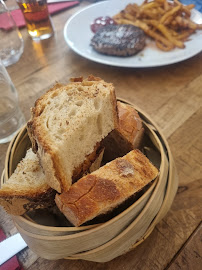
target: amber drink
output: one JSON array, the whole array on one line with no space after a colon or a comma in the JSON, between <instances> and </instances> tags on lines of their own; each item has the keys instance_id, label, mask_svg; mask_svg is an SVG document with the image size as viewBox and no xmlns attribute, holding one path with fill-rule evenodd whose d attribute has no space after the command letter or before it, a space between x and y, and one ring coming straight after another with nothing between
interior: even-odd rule
<instances>
[{"instance_id":1,"label":"amber drink","mask_svg":"<svg viewBox=\"0 0 202 270\"><path fill-rule=\"evenodd\" d=\"M52 36L54 32L52 24L48 10L47 1L45 0L17 0L17 2L20 8L23 13L27 28L30 35L34 40L39 40L46 39Z\"/></svg>"}]
</instances>

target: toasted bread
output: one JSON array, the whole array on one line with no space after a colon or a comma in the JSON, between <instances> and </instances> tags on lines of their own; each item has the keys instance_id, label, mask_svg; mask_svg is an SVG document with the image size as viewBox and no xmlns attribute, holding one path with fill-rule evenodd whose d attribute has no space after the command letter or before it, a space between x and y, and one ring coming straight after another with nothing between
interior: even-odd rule
<instances>
[{"instance_id":1,"label":"toasted bread","mask_svg":"<svg viewBox=\"0 0 202 270\"><path fill-rule=\"evenodd\" d=\"M126 201L130 197L141 190L158 176L158 171L156 167L152 165L150 161L138 150L133 150L122 158L118 158L108 163L92 173L85 176L71 186L68 192L64 192L61 194L56 194L55 202L60 210L73 225L78 226L102 214L108 213L110 211Z\"/></svg>"},{"instance_id":2,"label":"toasted bread","mask_svg":"<svg viewBox=\"0 0 202 270\"><path fill-rule=\"evenodd\" d=\"M26 212L30 210L41 208L46 208L55 205L54 198L56 193L46 182L45 176L39 163L39 160L36 154L33 153L31 149L29 149L26 154L25 158L19 163L14 172L8 180L8 181L1 186L0 193L0 205L4 207L6 211L10 214L17 215L22 215Z\"/></svg>"},{"instance_id":3,"label":"toasted bread","mask_svg":"<svg viewBox=\"0 0 202 270\"><path fill-rule=\"evenodd\" d=\"M129 152L134 149L141 149L142 142L144 135L144 130L143 126L142 121L137 111L131 106L127 104L118 101L117 104L119 123L118 127L111 132L102 142L104 149L105 147L104 157L104 161L108 162L118 157L121 157L125 155Z\"/></svg>"},{"instance_id":4,"label":"toasted bread","mask_svg":"<svg viewBox=\"0 0 202 270\"><path fill-rule=\"evenodd\" d=\"M90 75L87 79L77 78L72 79L71 83L63 86L57 85L51 89L35 102L35 106L32 110L32 118L28 123L28 132L34 149L37 153L49 184L53 188L59 192L68 190L73 182L74 175L78 175L77 170L80 171L84 164L89 164L85 168L87 171L97 156L95 153L97 152L101 141L118 125L118 118L115 93L113 85ZM85 161L88 156L88 162Z\"/></svg>"}]
</instances>

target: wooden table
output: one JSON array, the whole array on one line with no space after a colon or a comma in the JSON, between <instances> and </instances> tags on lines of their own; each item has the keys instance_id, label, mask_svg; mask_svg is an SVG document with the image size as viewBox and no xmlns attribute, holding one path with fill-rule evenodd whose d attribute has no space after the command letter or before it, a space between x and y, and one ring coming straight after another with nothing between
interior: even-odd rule
<instances>
[{"instance_id":1,"label":"wooden table","mask_svg":"<svg viewBox=\"0 0 202 270\"><path fill-rule=\"evenodd\" d=\"M55 37L40 43L32 42L25 28L21 30L25 45L24 52L19 62L7 68L10 75L19 93L20 104L27 121L30 116L30 108L38 97L53 85L55 81L66 83L70 77L92 74L101 77L106 81L114 83L117 96L129 100L149 114L162 130L170 145L177 166L179 177L179 186L177 194L171 209L164 219L158 224L148 239L135 249L124 255L104 264L85 261L60 260L56 261L50 261L40 258L28 248L18 254L18 258L25 270L44 269L53 270L57 269L84 270L92 269L101 270L132 270L138 269L142 270L165 269L189 269L197 270L202 269L202 251L201 240L202 236L201 223L201 214L202 192L201 188L202 178L202 173L200 164L202 157L202 52L190 59L180 63L163 67L143 69L118 68L95 63L85 59L77 55L67 47L63 37L63 28L67 19L78 10L89 4L93 1L83 1L80 5L62 12L52 17L55 28ZM4 210L0 207L0 226L7 236L16 232L10 216L6 214ZM8 144L0 145L0 172L3 168L5 156Z\"/></svg>"}]
</instances>

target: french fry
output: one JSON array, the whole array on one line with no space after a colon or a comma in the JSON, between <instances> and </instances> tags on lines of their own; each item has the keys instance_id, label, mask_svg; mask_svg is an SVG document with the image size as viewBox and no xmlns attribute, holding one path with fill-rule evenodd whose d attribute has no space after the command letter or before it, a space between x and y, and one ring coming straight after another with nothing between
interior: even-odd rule
<instances>
[{"instance_id":1,"label":"french fry","mask_svg":"<svg viewBox=\"0 0 202 270\"><path fill-rule=\"evenodd\" d=\"M176 19L176 21L181 27L186 28L192 29L194 30L198 29L202 29L202 25L201 24L197 24L188 19L183 18L179 16L177 16Z\"/></svg>"},{"instance_id":2,"label":"french fry","mask_svg":"<svg viewBox=\"0 0 202 270\"><path fill-rule=\"evenodd\" d=\"M191 11L196 5L192 4L185 6L181 4L178 0L171 2L167 0L145 0L141 5L133 4L127 5L125 9L114 16L113 19L119 24L131 24L142 29L147 35L155 40L157 46L160 50L167 51L174 49L176 47L181 48L185 47L184 43L189 37L193 33L197 30L202 28L202 24L197 24L191 20Z\"/></svg>"},{"instance_id":3,"label":"french fry","mask_svg":"<svg viewBox=\"0 0 202 270\"><path fill-rule=\"evenodd\" d=\"M132 15L128 13L124 13L123 17L129 21L133 21L134 20L134 16L132 16Z\"/></svg>"},{"instance_id":4,"label":"french fry","mask_svg":"<svg viewBox=\"0 0 202 270\"><path fill-rule=\"evenodd\" d=\"M160 50L165 51L169 51L173 49L174 47L172 45L168 46L166 46L158 40L156 40L156 45Z\"/></svg>"},{"instance_id":5,"label":"french fry","mask_svg":"<svg viewBox=\"0 0 202 270\"><path fill-rule=\"evenodd\" d=\"M190 9L189 9L184 6L183 5L181 9L182 11L183 12L184 12L186 17L190 18L191 14L191 13Z\"/></svg>"},{"instance_id":6,"label":"french fry","mask_svg":"<svg viewBox=\"0 0 202 270\"><path fill-rule=\"evenodd\" d=\"M185 30L181 32L181 33L177 35L177 39L179 40L186 41L187 39L191 34L195 32L195 30L191 29L186 30L188 29Z\"/></svg>"},{"instance_id":7,"label":"french fry","mask_svg":"<svg viewBox=\"0 0 202 270\"><path fill-rule=\"evenodd\" d=\"M184 46L183 42L179 41L175 36L177 36L177 34L173 29L172 31L167 28L167 27L162 24L159 23L154 20L151 20L150 23L152 25L161 32L164 36L166 38L175 46L180 48L184 48ZM164 41L163 44L165 44Z\"/></svg>"},{"instance_id":8,"label":"french fry","mask_svg":"<svg viewBox=\"0 0 202 270\"><path fill-rule=\"evenodd\" d=\"M138 17L138 18L142 18L140 17L145 18L158 19L159 15L160 15L157 9L154 9L151 11L147 9L145 10L140 11L140 13Z\"/></svg>"},{"instance_id":9,"label":"french fry","mask_svg":"<svg viewBox=\"0 0 202 270\"><path fill-rule=\"evenodd\" d=\"M154 31L144 22L143 21L137 20L134 22L128 21L130 20L123 19L119 21L121 22L119 23L124 24L131 24L142 29L143 31L151 37L157 40L163 44L167 47L171 48L172 47L173 49L172 43L173 42L171 42L159 34Z\"/></svg>"},{"instance_id":10,"label":"french fry","mask_svg":"<svg viewBox=\"0 0 202 270\"><path fill-rule=\"evenodd\" d=\"M139 13L139 8L137 4L132 4L134 5L130 4L128 5L127 5L125 9L125 13L128 13L135 16L136 15Z\"/></svg>"},{"instance_id":11,"label":"french fry","mask_svg":"<svg viewBox=\"0 0 202 270\"><path fill-rule=\"evenodd\" d=\"M162 23L164 23L168 18L172 16L176 13L181 9L181 6L179 5L170 10L162 16L162 17L159 22Z\"/></svg>"},{"instance_id":12,"label":"french fry","mask_svg":"<svg viewBox=\"0 0 202 270\"><path fill-rule=\"evenodd\" d=\"M166 1L164 1L164 6L163 6L165 11L168 11L170 8L169 3Z\"/></svg>"},{"instance_id":13,"label":"french fry","mask_svg":"<svg viewBox=\"0 0 202 270\"><path fill-rule=\"evenodd\" d=\"M160 7L158 7L157 10L160 16L164 15L166 11L164 8Z\"/></svg>"},{"instance_id":14,"label":"french fry","mask_svg":"<svg viewBox=\"0 0 202 270\"><path fill-rule=\"evenodd\" d=\"M190 10L194 8L196 6L194 4L190 4L185 7Z\"/></svg>"},{"instance_id":15,"label":"french fry","mask_svg":"<svg viewBox=\"0 0 202 270\"><path fill-rule=\"evenodd\" d=\"M157 28L171 43L177 47L182 48L186 47L185 46L184 43L178 40L174 37L172 35L169 31L167 27L162 24L158 24Z\"/></svg>"},{"instance_id":16,"label":"french fry","mask_svg":"<svg viewBox=\"0 0 202 270\"><path fill-rule=\"evenodd\" d=\"M181 5L181 4L178 0L174 0L174 3L178 4L176 5Z\"/></svg>"},{"instance_id":17,"label":"french fry","mask_svg":"<svg viewBox=\"0 0 202 270\"><path fill-rule=\"evenodd\" d=\"M146 4L141 6L141 9L144 10L158 7L159 6L157 2L153 1L153 2L146 3Z\"/></svg>"}]
</instances>

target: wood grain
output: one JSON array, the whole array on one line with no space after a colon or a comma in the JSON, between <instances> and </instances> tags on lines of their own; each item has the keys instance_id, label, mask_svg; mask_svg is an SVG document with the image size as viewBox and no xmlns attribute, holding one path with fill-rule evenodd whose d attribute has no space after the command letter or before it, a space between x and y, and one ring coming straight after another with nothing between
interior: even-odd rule
<instances>
[{"instance_id":1,"label":"wood grain","mask_svg":"<svg viewBox=\"0 0 202 270\"><path fill-rule=\"evenodd\" d=\"M171 266L166 269L167 270L182 270L180 269L189 270L200 270L202 265L202 223L200 223L200 224L197 228L193 233L186 243L178 253L177 255L171 263Z\"/></svg>"},{"instance_id":2,"label":"wood grain","mask_svg":"<svg viewBox=\"0 0 202 270\"><path fill-rule=\"evenodd\" d=\"M27 249L19 253L18 257L25 269L33 270L40 269L58 269L85 270L89 269L102 270L134 270L191 269L198 270L201 263L201 227L200 223L202 218L201 214L202 172L201 168L202 152L202 142L201 138L202 128L202 53L180 63L157 68L141 69L118 68L94 63L75 54L66 44L63 37L63 28L66 20L73 14L93 1L82 1L79 6L64 11L52 16L56 34L53 38L39 43L34 43L29 37L25 28L21 30L25 44L24 53L18 62L7 69L19 93L20 104L27 120L30 116L30 108L38 97L57 81L66 82L73 76L93 74L101 77L107 81L114 83L118 97L127 99L141 108L153 119L162 130L170 145L176 163L180 184L177 195L170 211L156 227L150 236L139 246L130 252L111 261L103 264L79 260L66 260L50 261L39 258L31 251ZM8 236L16 229L9 215L0 207L0 226ZM0 145L0 173L4 167L4 161L8 144Z\"/></svg>"},{"instance_id":3,"label":"wood grain","mask_svg":"<svg viewBox=\"0 0 202 270\"><path fill-rule=\"evenodd\" d=\"M200 107L182 126L178 128L178 130L169 138L169 142L171 146L172 152L175 158L176 163L181 184L185 184L196 180L201 179L202 171L201 163L202 157L201 148L202 150L202 142L201 138L202 130L202 107Z\"/></svg>"}]
</instances>

